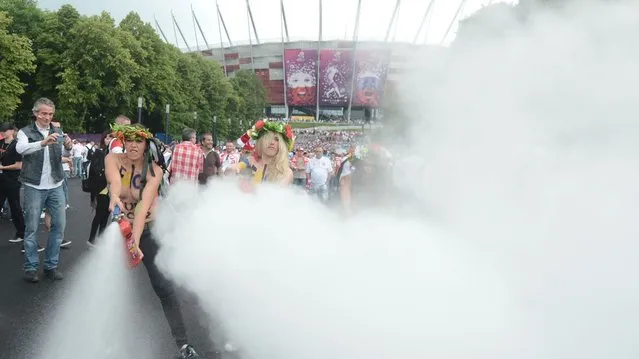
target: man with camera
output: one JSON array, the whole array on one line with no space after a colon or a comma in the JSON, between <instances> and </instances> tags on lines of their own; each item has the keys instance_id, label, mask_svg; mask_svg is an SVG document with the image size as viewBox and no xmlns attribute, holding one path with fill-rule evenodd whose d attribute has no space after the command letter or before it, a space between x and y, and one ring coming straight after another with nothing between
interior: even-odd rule
<instances>
[{"instance_id":1,"label":"man with camera","mask_svg":"<svg viewBox=\"0 0 639 359\"><path fill-rule=\"evenodd\" d=\"M73 147L71 139L60 130L51 124L55 111L55 105L50 99L42 98L36 101L32 110L35 118L34 122L20 129L17 136L16 150L23 157L20 181L24 186L24 205L25 229L24 246L25 250L24 279L29 282L34 283L38 282L39 257L37 236L42 208L46 207L51 217L51 226L45 250L44 267L44 275L50 279L55 280L63 280L63 275L58 269L59 254L66 223L66 202L63 188L64 176L61 159L63 147L69 150Z\"/></svg>"}]
</instances>

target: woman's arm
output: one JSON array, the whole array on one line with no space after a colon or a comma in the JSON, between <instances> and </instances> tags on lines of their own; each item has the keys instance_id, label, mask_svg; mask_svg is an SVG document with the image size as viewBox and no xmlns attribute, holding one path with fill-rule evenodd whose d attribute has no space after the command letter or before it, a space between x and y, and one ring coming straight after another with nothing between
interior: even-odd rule
<instances>
[{"instance_id":1,"label":"woman's arm","mask_svg":"<svg viewBox=\"0 0 639 359\"><path fill-rule=\"evenodd\" d=\"M143 189L142 196L135 209L134 208L135 213L132 230L136 245L138 245L145 225L147 213L148 213L159 194L159 187L162 180L163 172L161 168L157 164L153 164L153 172L155 176L151 175L151 171L148 171L147 176L147 182Z\"/></svg>"},{"instance_id":2,"label":"woman's arm","mask_svg":"<svg viewBox=\"0 0 639 359\"><path fill-rule=\"evenodd\" d=\"M342 203L344 209L347 214L351 212L351 175L347 175L340 178L340 195Z\"/></svg>"},{"instance_id":3,"label":"woman's arm","mask_svg":"<svg viewBox=\"0 0 639 359\"><path fill-rule=\"evenodd\" d=\"M6 166L0 166L0 169L5 170L18 170L22 169L22 163L21 161L19 162L15 162L14 164Z\"/></svg>"},{"instance_id":4,"label":"woman's arm","mask_svg":"<svg viewBox=\"0 0 639 359\"><path fill-rule=\"evenodd\" d=\"M122 204L120 199L121 189L121 178L117 163L117 154L108 154L105 159L105 174L107 181L109 190L110 202L109 206L109 210L112 211L117 204L121 209L124 208Z\"/></svg>"},{"instance_id":5,"label":"woman's arm","mask_svg":"<svg viewBox=\"0 0 639 359\"><path fill-rule=\"evenodd\" d=\"M287 168L287 171L284 177L281 182L282 185L284 186L288 186L292 183L294 178L293 173L293 171L289 168Z\"/></svg>"}]
</instances>

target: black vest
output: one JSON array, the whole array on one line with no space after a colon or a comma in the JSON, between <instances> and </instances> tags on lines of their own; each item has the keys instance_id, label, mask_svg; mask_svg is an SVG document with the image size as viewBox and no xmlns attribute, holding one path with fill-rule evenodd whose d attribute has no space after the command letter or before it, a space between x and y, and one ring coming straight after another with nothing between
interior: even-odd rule
<instances>
[{"instance_id":1,"label":"black vest","mask_svg":"<svg viewBox=\"0 0 639 359\"><path fill-rule=\"evenodd\" d=\"M35 185L40 185L41 181L44 159L44 146L42 149L34 153L23 155L23 159L20 180L23 183ZM49 151L49 158L51 169L51 174L54 184L62 181L64 177L62 166L62 145L57 143L47 146ZM38 129L34 121L33 123L22 128L21 130L27 137L29 143L39 142L45 139ZM59 133L62 137L62 132L50 125L49 133Z\"/></svg>"}]
</instances>

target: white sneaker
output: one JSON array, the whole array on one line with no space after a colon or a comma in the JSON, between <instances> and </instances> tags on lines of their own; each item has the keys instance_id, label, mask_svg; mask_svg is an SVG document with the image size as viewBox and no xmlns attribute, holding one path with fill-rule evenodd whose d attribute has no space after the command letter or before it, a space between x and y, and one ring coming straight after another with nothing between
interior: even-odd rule
<instances>
[{"instance_id":1,"label":"white sneaker","mask_svg":"<svg viewBox=\"0 0 639 359\"><path fill-rule=\"evenodd\" d=\"M15 238L9 239L9 242L12 243L19 243L23 241L23 238L17 237Z\"/></svg>"},{"instance_id":2,"label":"white sneaker","mask_svg":"<svg viewBox=\"0 0 639 359\"><path fill-rule=\"evenodd\" d=\"M43 211L40 216L40 219L44 219L45 218L45 214Z\"/></svg>"},{"instance_id":3,"label":"white sneaker","mask_svg":"<svg viewBox=\"0 0 639 359\"><path fill-rule=\"evenodd\" d=\"M69 209L70 207L71 206L67 204L66 207L66 209Z\"/></svg>"},{"instance_id":4,"label":"white sneaker","mask_svg":"<svg viewBox=\"0 0 639 359\"><path fill-rule=\"evenodd\" d=\"M225 342L224 348L225 352L229 352L229 353L238 351L238 347L232 343L231 342L227 342L226 344Z\"/></svg>"},{"instance_id":5,"label":"white sneaker","mask_svg":"<svg viewBox=\"0 0 639 359\"><path fill-rule=\"evenodd\" d=\"M72 242L68 240L63 240L60 246L62 248L66 248L70 246Z\"/></svg>"},{"instance_id":6,"label":"white sneaker","mask_svg":"<svg viewBox=\"0 0 639 359\"><path fill-rule=\"evenodd\" d=\"M45 251L45 248L40 246L39 244L38 247L37 252L39 253ZM24 245L23 247L22 245L21 252L21 253L25 253Z\"/></svg>"}]
</instances>

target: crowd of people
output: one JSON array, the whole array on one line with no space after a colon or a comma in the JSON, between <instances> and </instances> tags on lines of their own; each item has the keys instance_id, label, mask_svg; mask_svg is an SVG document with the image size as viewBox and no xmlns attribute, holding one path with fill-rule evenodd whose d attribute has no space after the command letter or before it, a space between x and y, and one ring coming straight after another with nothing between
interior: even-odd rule
<instances>
[{"instance_id":1,"label":"crowd of people","mask_svg":"<svg viewBox=\"0 0 639 359\"><path fill-rule=\"evenodd\" d=\"M184 128L180 142L166 146L141 125L134 124L125 116L118 116L97 142L75 140L63 132L61 124L54 121L55 104L44 97L33 105L34 122L20 129L8 123L0 125L0 203L7 202L16 234L11 242L24 244L24 280L33 284L40 281L40 252L44 251L43 266L45 278L55 281L65 278L58 268L60 250L71 245L65 238L66 211L69 207L68 178L82 178L82 189L89 194L94 216L88 236L88 243L90 248L108 224L112 213L117 209L123 220L130 222L134 246L145 255L142 260L153 288L160 301L178 349L178 358L191 359L200 358L189 342L173 283L165 277L154 262L160 246L151 232L158 202L170 185L179 181L208 186L222 178L235 177L244 191L255 191L263 183L291 186L308 193L327 205L332 197L346 213L351 213L364 204L368 205L384 196L368 196L366 191L390 179L391 156L381 148L364 144L365 136L360 132L336 132L305 130L295 132L284 122L260 120L239 139L217 146L211 133L197 134L194 129ZM43 249L39 246L37 235L42 218L49 236Z\"/></svg>"}]
</instances>

